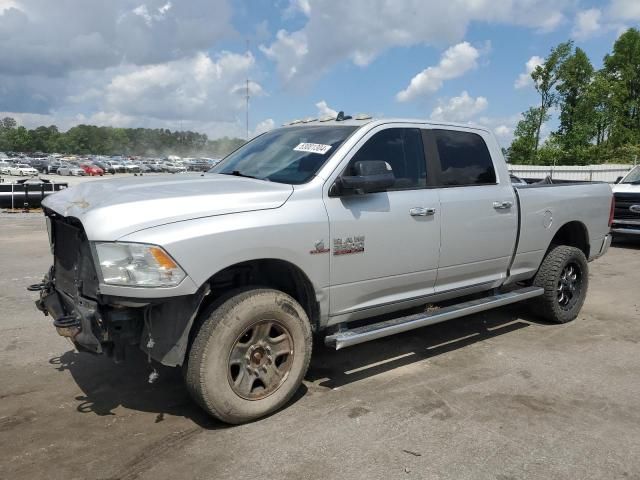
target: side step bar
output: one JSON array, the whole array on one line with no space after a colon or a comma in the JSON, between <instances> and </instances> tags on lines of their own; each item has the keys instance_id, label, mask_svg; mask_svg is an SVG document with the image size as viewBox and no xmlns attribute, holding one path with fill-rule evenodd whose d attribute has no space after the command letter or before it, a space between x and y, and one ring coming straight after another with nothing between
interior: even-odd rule
<instances>
[{"instance_id":1,"label":"side step bar","mask_svg":"<svg viewBox=\"0 0 640 480\"><path fill-rule=\"evenodd\" d=\"M442 322L448 320L472 314L536 297L544 294L544 289L537 287L528 287L481 298L446 307L430 313L426 312L393 319L348 330L340 331L332 335L325 337L325 344L338 350L354 345L418 328Z\"/></svg>"}]
</instances>

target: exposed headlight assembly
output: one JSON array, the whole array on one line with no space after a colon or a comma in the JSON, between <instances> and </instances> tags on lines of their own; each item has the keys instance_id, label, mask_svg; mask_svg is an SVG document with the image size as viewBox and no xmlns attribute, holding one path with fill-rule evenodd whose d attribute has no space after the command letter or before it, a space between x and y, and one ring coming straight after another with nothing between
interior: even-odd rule
<instances>
[{"instance_id":1,"label":"exposed headlight assembly","mask_svg":"<svg viewBox=\"0 0 640 480\"><path fill-rule=\"evenodd\" d=\"M98 260L104 283L112 285L143 287L170 287L178 285L186 276L185 272L179 266L161 247L154 245L135 243L105 242L95 244Z\"/></svg>"}]
</instances>

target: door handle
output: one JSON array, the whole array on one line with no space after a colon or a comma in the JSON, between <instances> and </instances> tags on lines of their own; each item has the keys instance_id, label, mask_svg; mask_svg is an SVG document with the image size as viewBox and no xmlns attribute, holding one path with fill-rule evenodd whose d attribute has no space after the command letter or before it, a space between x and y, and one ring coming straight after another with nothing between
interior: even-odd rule
<instances>
[{"instance_id":1,"label":"door handle","mask_svg":"<svg viewBox=\"0 0 640 480\"><path fill-rule=\"evenodd\" d=\"M497 202L493 202L493 208L497 210L508 209L512 208L513 203L510 201L501 201L503 202L495 201Z\"/></svg>"},{"instance_id":2,"label":"door handle","mask_svg":"<svg viewBox=\"0 0 640 480\"><path fill-rule=\"evenodd\" d=\"M409 212L411 216L431 216L435 215L437 209L433 208L417 207L412 207Z\"/></svg>"}]
</instances>

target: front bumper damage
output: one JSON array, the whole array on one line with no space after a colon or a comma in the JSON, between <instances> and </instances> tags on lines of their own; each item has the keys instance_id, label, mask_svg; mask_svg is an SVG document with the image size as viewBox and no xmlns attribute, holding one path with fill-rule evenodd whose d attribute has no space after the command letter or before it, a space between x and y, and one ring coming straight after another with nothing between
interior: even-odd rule
<instances>
[{"instance_id":1,"label":"front bumper damage","mask_svg":"<svg viewBox=\"0 0 640 480\"><path fill-rule=\"evenodd\" d=\"M64 292L57 290L47 274L40 288L40 298L35 302L38 309L53 318L53 324L59 335L70 339L78 351L111 356L117 361L125 359L127 347L137 346L152 359L166 366L182 366L189 342L189 334L198 312L205 298L210 292L207 284L193 295L157 300L151 303L145 300L105 297L98 301L79 296L74 298Z\"/></svg>"},{"instance_id":2,"label":"front bumper damage","mask_svg":"<svg viewBox=\"0 0 640 480\"><path fill-rule=\"evenodd\" d=\"M202 304L210 292L209 285L205 284L195 294L153 299L121 297L101 294L89 244L80 225L70 224L65 219L53 218L52 223L52 250L55 262L40 284L33 285L28 289L40 291L39 299L35 302L38 309L53 319L53 324L59 334L70 339L78 351L112 356L117 361L123 360L129 347L138 347L148 354L149 358L169 367L182 365L188 346L191 327Z\"/></svg>"}]
</instances>

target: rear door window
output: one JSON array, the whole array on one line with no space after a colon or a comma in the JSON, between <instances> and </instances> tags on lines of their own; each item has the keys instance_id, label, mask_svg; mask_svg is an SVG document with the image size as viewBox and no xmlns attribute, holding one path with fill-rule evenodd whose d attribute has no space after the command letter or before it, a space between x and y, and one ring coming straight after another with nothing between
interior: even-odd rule
<instances>
[{"instance_id":1,"label":"rear door window","mask_svg":"<svg viewBox=\"0 0 640 480\"><path fill-rule=\"evenodd\" d=\"M348 172L357 161L385 161L391 166L395 179L395 185L388 190L399 190L423 188L426 186L427 173L421 134L419 129L409 128L389 128L374 134L358 151L351 160L348 168Z\"/></svg>"},{"instance_id":2,"label":"rear door window","mask_svg":"<svg viewBox=\"0 0 640 480\"><path fill-rule=\"evenodd\" d=\"M466 186L496 184L496 175L491 156L486 144L480 135L470 132L432 129L441 165L440 176L440 185L445 186Z\"/></svg>"}]
</instances>

